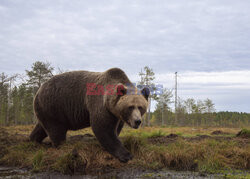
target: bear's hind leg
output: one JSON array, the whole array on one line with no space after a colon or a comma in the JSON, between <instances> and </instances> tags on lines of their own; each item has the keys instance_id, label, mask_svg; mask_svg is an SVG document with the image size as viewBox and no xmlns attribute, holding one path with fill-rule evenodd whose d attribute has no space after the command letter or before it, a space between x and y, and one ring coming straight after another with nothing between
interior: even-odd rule
<instances>
[{"instance_id":1,"label":"bear's hind leg","mask_svg":"<svg viewBox=\"0 0 250 179\"><path fill-rule=\"evenodd\" d=\"M33 141L40 143L44 140L43 139L47 137L47 134L41 125L42 124L37 123L35 127L30 135L30 140Z\"/></svg>"},{"instance_id":2,"label":"bear's hind leg","mask_svg":"<svg viewBox=\"0 0 250 179\"><path fill-rule=\"evenodd\" d=\"M53 127L49 126L52 127L48 129L48 134L51 141L54 147L58 147L63 142L66 140L66 136L67 130L64 126L63 128L63 125L54 125Z\"/></svg>"}]
</instances>

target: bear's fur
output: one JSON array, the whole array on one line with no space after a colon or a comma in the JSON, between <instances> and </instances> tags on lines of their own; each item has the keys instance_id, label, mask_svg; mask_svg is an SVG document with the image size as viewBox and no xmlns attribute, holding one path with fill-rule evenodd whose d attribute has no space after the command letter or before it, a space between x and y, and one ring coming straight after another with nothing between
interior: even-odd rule
<instances>
[{"instance_id":1,"label":"bear's fur","mask_svg":"<svg viewBox=\"0 0 250 179\"><path fill-rule=\"evenodd\" d=\"M113 68L103 72L74 71L56 75L42 85L35 96L34 103L34 110L38 120L38 122L31 134L29 139L40 143L45 137L49 136L54 146L56 147L62 143L66 138L66 134L68 130L76 130L88 127L91 127L97 139L106 150L122 162L126 162L132 158L132 156L122 145L118 137L122 129L125 122L133 128L138 128L140 124L142 116L147 110L149 90L146 88L143 89L141 94L128 95L128 85L132 86L132 84L124 72L118 68ZM87 85L90 83L94 83L101 86L114 85L116 86L112 88L115 92L114 94L89 95L87 91ZM133 90L137 90L134 86Z\"/></svg>"}]
</instances>

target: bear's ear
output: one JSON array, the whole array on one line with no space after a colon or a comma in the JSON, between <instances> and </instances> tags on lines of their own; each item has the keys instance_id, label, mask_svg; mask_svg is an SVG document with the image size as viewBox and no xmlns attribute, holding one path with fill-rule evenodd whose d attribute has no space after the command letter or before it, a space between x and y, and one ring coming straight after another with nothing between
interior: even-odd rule
<instances>
[{"instance_id":1,"label":"bear's ear","mask_svg":"<svg viewBox=\"0 0 250 179\"><path fill-rule=\"evenodd\" d=\"M127 92L127 88L121 83L118 84L116 90L117 88L117 94L118 96L122 96L126 94Z\"/></svg>"},{"instance_id":2,"label":"bear's ear","mask_svg":"<svg viewBox=\"0 0 250 179\"><path fill-rule=\"evenodd\" d=\"M147 101L150 94L150 92L149 88L146 87L141 90L141 93L145 98Z\"/></svg>"}]
</instances>

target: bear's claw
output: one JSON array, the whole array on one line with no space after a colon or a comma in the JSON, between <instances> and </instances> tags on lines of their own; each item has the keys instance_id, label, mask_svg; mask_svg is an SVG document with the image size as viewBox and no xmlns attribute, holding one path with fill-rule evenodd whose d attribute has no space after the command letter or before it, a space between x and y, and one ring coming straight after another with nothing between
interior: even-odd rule
<instances>
[{"instance_id":1,"label":"bear's claw","mask_svg":"<svg viewBox=\"0 0 250 179\"><path fill-rule=\"evenodd\" d=\"M127 163L128 161L133 159L133 155L128 152L127 152L122 155L118 157L119 161L123 163Z\"/></svg>"}]
</instances>

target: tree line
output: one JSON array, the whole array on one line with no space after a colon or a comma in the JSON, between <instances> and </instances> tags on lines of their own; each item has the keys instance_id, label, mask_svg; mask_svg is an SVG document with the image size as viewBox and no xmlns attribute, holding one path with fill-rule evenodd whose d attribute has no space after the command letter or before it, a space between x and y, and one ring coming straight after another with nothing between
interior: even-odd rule
<instances>
[{"instance_id":1,"label":"tree line","mask_svg":"<svg viewBox=\"0 0 250 179\"><path fill-rule=\"evenodd\" d=\"M216 112L214 103L210 99L202 100L196 100L192 98L186 99L187 100L178 99L178 103L176 111L170 107L173 102L173 97L172 90L163 87L161 94L151 93L149 100L149 106L148 111L144 118L142 126L150 126L154 125L161 126L207 126L230 127L250 126L250 114L246 113L230 112ZM46 62L37 61L31 65L31 70L25 70L25 75L15 74L10 76L4 73L4 72L0 74L0 125L8 125L33 124L36 120L33 111L33 99L40 86L54 75L54 67L52 67L50 63ZM155 79L155 74L152 69L146 66L139 73L140 81L138 81L138 85L143 85L150 86L152 93L156 89L154 81ZM153 100L157 102L155 111L151 112L151 101ZM58 74L63 72L59 69Z\"/></svg>"},{"instance_id":2,"label":"tree line","mask_svg":"<svg viewBox=\"0 0 250 179\"><path fill-rule=\"evenodd\" d=\"M202 126L206 127L210 126L217 127L235 127L250 126L250 113L230 112L216 112L215 105L211 99L200 100L196 100L192 98L185 99L178 98L177 103L176 109L173 109L169 106L174 102L173 97L173 92L171 89L163 88L162 93L157 96L154 92L156 89L154 81L155 79L155 75L152 69L147 66L138 74L141 78L138 84L150 85L151 91L154 94L150 96L150 103L152 99L157 102L155 112L150 112L151 105L149 103L149 109L144 119L143 126L154 126L152 125L160 126L191 126L195 127Z\"/></svg>"},{"instance_id":3,"label":"tree line","mask_svg":"<svg viewBox=\"0 0 250 179\"><path fill-rule=\"evenodd\" d=\"M33 99L37 91L42 84L53 76L53 72L54 68L52 67L50 63L38 61L32 64L31 70L25 70L26 74L24 77L20 74L16 74L9 76L3 72L0 75L0 125L13 125L26 124L30 124L34 123L36 119L35 119L33 111Z\"/></svg>"},{"instance_id":4,"label":"tree line","mask_svg":"<svg viewBox=\"0 0 250 179\"><path fill-rule=\"evenodd\" d=\"M152 125L171 126L188 126L197 127L201 126L206 127L241 127L250 126L250 113L234 112L227 112L229 111L221 112L216 112L214 106L214 105L210 99L203 100L199 100L195 101L194 99L190 98L191 99L183 100L179 99L177 107L176 113L172 112L173 111L165 106L163 108L158 102L156 109L152 114ZM175 121L175 115L177 115L177 121Z\"/></svg>"}]
</instances>

